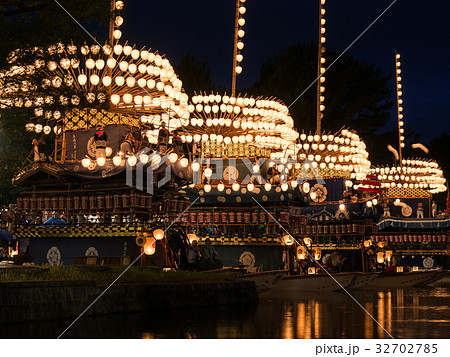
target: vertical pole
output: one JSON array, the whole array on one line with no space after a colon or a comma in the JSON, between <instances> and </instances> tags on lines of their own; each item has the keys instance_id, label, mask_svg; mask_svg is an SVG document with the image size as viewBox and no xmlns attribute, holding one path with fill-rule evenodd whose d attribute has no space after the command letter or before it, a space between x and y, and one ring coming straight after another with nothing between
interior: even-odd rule
<instances>
[{"instance_id":1,"label":"vertical pole","mask_svg":"<svg viewBox=\"0 0 450 357\"><path fill-rule=\"evenodd\" d=\"M239 26L238 22L239 18L239 8L240 0L236 0L235 24L234 48L233 55L233 61L232 82L232 89L231 96L235 97L236 87L236 80L237 72L236 74L237 60L237 52L238 34L238 30Z\"/></svg>"},{"instance_id":2,"label":"vertical pole","mask_svg":"<svg viewBox=\"0 0 450 357\"><path fill-rule=\"evenodd\" d=\"M108 41L110 46L113 47L114 45L114 39L113 35L115 24L113 15L115 8L115 0L111 0L110 14L109 29Z\"/></svg>"},{"instance_id":3,"label":"vertical pole","mask_svg":"<svg viewBox=\"0 0 450 357\"><path fill-rule=\"evenodd\" d=\"M321 96L321 92L320 88L322 83L321 80L322 72L321 74L322 58L322 21L323 15L322 17L322 12L323 6L322 8L323 1L319 0L319 33L318 42L317 77L317 86L316 109L316 116L317 114L316 122L317 120L316 133L317 135L321 135L321 122L323 115L321 109L321 102L320 98Z\"/></svg>"},{"instance_id":4,"label":"vertical pole","mask_svg":"<svg viewBox=\"0 0 450 357\"><path fill-rule=\"evenodd\" d=\"M400 106L401 95L399 94L400 90L399 85L400 83L398 70L400 70L400 65L396 64L399 63L400 56L396 51L395 56L396 83L397 103L397 107L398 129L399 151L399 162L401 165L402 161L402 142L403 142L401 138L402 137L401 128L402 130L402 125L400 125L402 118L400 109L401 105Z\"/></svg>"},{"instance_id":5,"label":"vertical pole","mask_svg":"<svg viewBox=\"0 0 450 357\"><path fill-rule=\"evenodd\" d=\"M366 256L364 252L364 248L362 246L361 250L362 264L362 268L363 272L366 272L366 264L364 263L366 263L365 259L366 261Z\"/></svg>"},{"instance_id":6,"label":"vertical pole","mask_svg":"<svg viewBox=\"0 0 450 357\"><path fill-rule=\"evenodd\" d=\"M111 47L113 50L114 44L114 39L113 34L115 26L115 20L113 15L115 10L116 2L116 0L111 0L110 14L109 29L108 39L108 43ZM108 65L107 68L107 75L112 78L112 70ZM106 90L107 94L111 96L111 86L108 86Z\"/></svg>"}]
</instances>

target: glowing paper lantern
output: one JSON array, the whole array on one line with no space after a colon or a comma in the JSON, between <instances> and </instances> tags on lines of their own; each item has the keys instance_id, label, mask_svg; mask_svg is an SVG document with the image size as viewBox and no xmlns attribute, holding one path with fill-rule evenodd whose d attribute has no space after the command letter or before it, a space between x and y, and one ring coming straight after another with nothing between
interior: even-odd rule
<instances>
[{"instance_id":1,"label":"glowing paper lantern","mask_svg":"<svg viewBox=\"0 0 450 357\"><path fill-rule=\"evenodd\" d=\"M156 249L156 240L152 237L149 238L148 237L144 246L144 253L147 255L152 255L155 253Z\"/></svg>"},{"instance_id":2,"label":"glowing paper lantern","mask_svg":"<svg viewBox=\"0 0 450 357\"><path fill-rule=\"evenodd\" d=\"M290 235L284 235L283 238L283 243L288 246L293 245L294 241L294 238Z\"/></svg>"},{"instance_id":3,"label":"glowing paper lantern","mask_svg":"<svg viewBox=\"0 0 450 357\"><path fill-rule=\"evenodd\" d=\"M162 240L164 238L164 234L165 234L163 230L161 229L155 229L153 232L153 237L157 240Z\"/></svg>"}]
</instances>

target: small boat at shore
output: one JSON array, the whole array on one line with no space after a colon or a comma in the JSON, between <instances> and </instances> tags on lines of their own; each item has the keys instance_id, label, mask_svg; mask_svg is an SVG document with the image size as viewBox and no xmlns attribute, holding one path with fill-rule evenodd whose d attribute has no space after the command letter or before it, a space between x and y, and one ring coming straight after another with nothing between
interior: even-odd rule
<instances>
[{"instance_id":1,"label":"small boat at shore","mask_svg":"<svg viewBox=\"0 0 450 357\"><path fill-rule=\"evenodd\" d=\"M359 273L338 273L331 276L327 274L317 274L284 276L275 288L278 291L282 290L287 291L296 291L300 292L307 291L332 291L339 290L343 288L349 288L353 283L358 274Z\"/></svg>"},{"instance_id":2,"label":"small boat at shore","mask_svg":"<svg viewBox=\"0 0 450 357\"><path fill-rule=\"evenodd\" d=\"M246 273L242 275L242 276L238 278L239 280L250 281L254 281L258 294L270 290L274 288L281 282L283 277L286 275L287 271L283 270L276 270L272 271L268 271L252 273Z\"/></svg>"},{"instance_id":3,"label":"small boat at shore","mask_svg":"<svg viewBox=\"0 0 450 357\"><path fill-rule=\"evenodd\" d=\"M230 273L235 275L237 280L244 281L253 281L255 284L257 293L259 294L272 289L278 284L287 273L287 270L275 270L255 272L249 272L243 267L222 267L224 268L213 270L204 271L201 273Z\"/></svg>"},{"instance_id":4,"label":"small boat at shore","mask_svg":"<svg viewBox=\"0 0 450 357\"><path fill-rule=\"evenodd\" d=\"M450 285L450 271L446 270L445 270L437 272L439 273L434 277L433 276L432 280L426 283L427 286L434 286L432 287L441 286L446 286Z\"/></svg>"},{"instance_id":5,"label":"small boat at shore","mask_svg":"<svg viewBox=\"0 0 450 357\"><path fill-rule=\"evenodd\" d=\"M429 283L433 282L435 277L441 277L437 270L433 270L429 271L403 272L396 272L380 273L376 279L375 279L370 287L373 288L390 288L395 287L399 288L404 287L411 287L421 285L425 285Z\"/></svg>"},{"instance_id":6,"label":"small boat at shore","mask_svg":"<svg viewBox=\"0 0 450 357\"><path fill-rule=\"evenodd\" d=\"M354 280L351 285L347 288L349 289L357 289L366 287L372 285L375 280L376 280L380 273L376 272L359 272L358 274L357 272Z\"/></svg>"}]
</instances>

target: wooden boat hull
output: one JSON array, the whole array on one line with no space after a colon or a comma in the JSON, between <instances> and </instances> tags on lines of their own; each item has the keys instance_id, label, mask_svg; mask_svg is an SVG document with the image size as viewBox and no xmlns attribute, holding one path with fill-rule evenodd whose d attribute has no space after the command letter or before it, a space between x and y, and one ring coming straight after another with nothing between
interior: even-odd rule
<instances>
[{"instance_id":1,"label":"wooden boat hull","mask_svg":"<svg viewBox=\"0 0 450 357\"><path fill-rule=\"evenodd\" d=\"M416 285L417 286L421 286L432 285L432 284L441 280L447 276L449 272L447 270L441 271L443 270L436 270L436 274L433 276L428 280Z\"/></svg>"},{"instance_id":2,"label":"wooden boat hull","mask_svg":"<svg viewBox=\"0 0 450 357\"><path fill-rule=\"evenodd\" d=\"M281 279L280 283L276 286L274 290L279 291L294 291L298 292L309 291L333 291L340 290L343 288L347 288L351 286L357 275L357 273L339 273L335 274L332 274L332 278L327 274L298 275L294 276L286 276Z\"/></svg>"},{"instance_id":3,"label":"wooden boat hull","mask_svg":"<svg viewBox=\"0 0 450 357\"><path fill-rule=\"evenodd\" d=\"M373 283L377 278L380 273L356 273L356 276L353 282L347 289L357 289L367 287L367 286L371 286Z\"/></svg>"},{"instance_id":4,"label":"wooden boat hull","mask_svg":"<svg viewBox=\"0 0 450 357\"><path fill-rule=\"evenodd\" d=\"M239 278L239 280L254 281L256 288L257 292L260 293L270 290L276 287L281 281L283 277L288 272L281 270L277 271L269 271L254 273L245 274Z\"/></svg>"},{"instance_id":5,"label":"wooden boat hull","mask_svg":"<svg viewBox=\"0 0 450 357\"><path fill-rule=\"evenodd\" d=\"M431 279L431 281L426 282L426 285L431 286L449 286L450 284L450 271L442 271L437 273L437 275Z\"/></svg>"},{"instance_id":6,"label":"wooden boat hull","mask_svg":"<svg viewBox=\"0 0 450 357\"><path fill-rule=\"evenodd\" d=\"M437 273L437 271L426 271L420 272L391 273L385 273L379 274L370 287L377 288L389 288L396 287L394 288L410 287L423 284L427 282L432 280Z\"/></svg>"}]
</instances>

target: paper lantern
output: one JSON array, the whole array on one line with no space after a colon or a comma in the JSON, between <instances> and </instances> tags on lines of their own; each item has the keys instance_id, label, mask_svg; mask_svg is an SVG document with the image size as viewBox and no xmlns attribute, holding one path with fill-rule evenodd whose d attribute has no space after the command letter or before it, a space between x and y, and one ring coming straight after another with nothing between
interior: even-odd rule
<instances>
[{"instance_id":1,"label":"paper lantern","mask_svg":"<svg viewBox=\"0 0 450 357\"><path fill-rule=\"evenodd\" d=\"M146 241L144 247L144 253L147 255L152 255L155 253L156 249L156 241L153 237L149 237Z\"/></svg>"},{"instance_id":2,"label":"paper lantern","mask_svg":"<svg viewBox=\"0 0 450 357\"><path fill-rule=\"evenodd\" d=\"M164 234L165 234L163 230L161 229L155 229L153 232L153 237L157 240L162 240L164 238Z\"/></svg>"},{"instance_id":3,"label":"paper lantern","mask_svg":"<svg viewBox=\"0 0 450 357\"><path fill-rule=\"evenodd\" d=\"M181 167L186 168L188 166L189 162L187 158L182 158L180 161L180 163Z\"/></svg>"},{"instance_id":4,"label":"paper lantern","mask_svg":"<svg viewBox=\"0 0 450 357\"><path fill-rule=\"evenodd\" d=\"M283 241L285 245L289 246L293 245L294 241L294 238L290 235L284 235L283 237Z\"/></svg>"},{"instance_id":5,"label":"paper lantern","mask_svg":"<svg viewBox=\"0 0 450 357\"><path fill-rule=\"evenodd\" d=\"M91 162L91 160L90 159L86 157L86 159L85 157L82 161L82 166L86 168L90 166Z\"/></svg>"},{"instance_id":6,"label":"paper lantern","mask_svg":"<svg viewBox=\"0 0 450 357\"><path fill-rule=\"evenodd\" d=\"M306 253L304 247L300 246L298 246L297 249L297 258L298 260L302 260L306 259Z\"/></svg>"},{"instance_id":7,"label":"paper lantern","mask_svg":"<svg viewBox=\"0 0 450 357\"><path fill-rule=\"evenodd\" d=\"M98 157L97 160L96 159L98 165L100 166L104 166L106 162L106 159L103 157Z\"/></svg>"}]
</instances>

